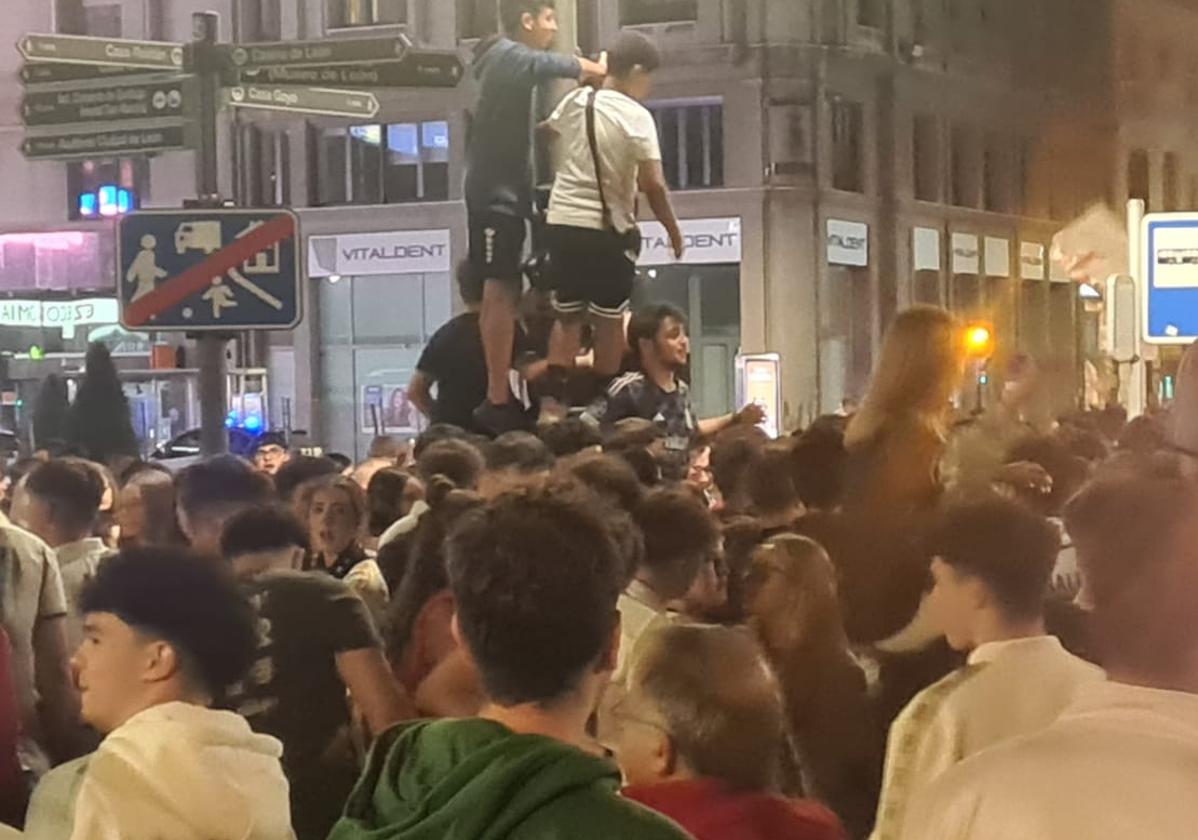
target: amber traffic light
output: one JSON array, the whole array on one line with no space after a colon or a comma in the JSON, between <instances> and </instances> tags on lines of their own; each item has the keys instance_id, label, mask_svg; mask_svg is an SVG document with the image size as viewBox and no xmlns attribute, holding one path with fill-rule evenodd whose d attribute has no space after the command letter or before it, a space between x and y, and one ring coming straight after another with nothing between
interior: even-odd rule
<instances>
[{"instance_id":1,"label":"amber traffic light","mask_svg":"<svg viewBox=\"0 0 1198 840\"><path fill-rule=\"evenodd\" d=\"M989 325L978 323L967 326L965 333L965 343L967 355L974 359L988 359L994 354L994 338L992 329Z\"/></svg>"}]
</instances>

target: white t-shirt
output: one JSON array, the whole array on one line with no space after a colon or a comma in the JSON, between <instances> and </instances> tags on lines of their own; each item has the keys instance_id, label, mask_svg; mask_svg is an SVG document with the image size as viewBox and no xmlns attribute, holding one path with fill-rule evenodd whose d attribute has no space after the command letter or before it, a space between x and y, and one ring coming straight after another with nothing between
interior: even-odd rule
<instances>
[{"instance_id":1,"label":"white t-shirt","mask_svg":"<svg viewBox=\"0 0 1198 840\"><path fill-rule=\"evenodd\" d=\"M902 840L1179 840L1194 837L1198 826L1198 796L1194 790L1198 760L1198 695L1157 690L1110 682L1087 685L1059 720L1043 731L978 754L955 768L918 796L905 825Z\"/></svg>"},{"instance_id":2,"label":"white t-shirt","mask_svg":"<svg viewBox=\"0 0 1198 840\"><path fill-rule=\"evenodd\" d=\"M641 103L617 91L605 89L596 92L595 111L595 133L603 174L604 190L614 226L622 232L631 229L636 222L637 173L641 162L662 160L656 125L652 115ZM583 86L567 95L548 118L548 123L559 135L561 159L551 196L548 220L550 224L603 230L602 208L586 126L586 108L591 89Z\"/></svg>"}]
</instances>

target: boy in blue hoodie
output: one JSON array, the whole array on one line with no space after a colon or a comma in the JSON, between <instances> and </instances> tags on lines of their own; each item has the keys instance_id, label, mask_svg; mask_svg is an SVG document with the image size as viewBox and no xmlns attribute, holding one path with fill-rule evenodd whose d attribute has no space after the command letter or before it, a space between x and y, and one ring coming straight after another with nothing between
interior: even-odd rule
<instances>
[{"instance_id":1,"label":"boy in blue hoodie","mask_svg":"<svg viewBox=\"0 0 1198 840\"><path fill-rule=\"evenodd\" d=\"M682 840L688 836L667 820L619 796L620 774L587 735L586 725L615 666L620 620L615 606L625 577L621 556L602 520L596 514L597 500L556 490L506 494L465 517L447 540L446 558L456 606L455 631L479 670L489 700L476 719L413 723L392 729L375 745L367 769L329 840L595 840L626 837L641 840Z\"/></svg>"}]
</instances>

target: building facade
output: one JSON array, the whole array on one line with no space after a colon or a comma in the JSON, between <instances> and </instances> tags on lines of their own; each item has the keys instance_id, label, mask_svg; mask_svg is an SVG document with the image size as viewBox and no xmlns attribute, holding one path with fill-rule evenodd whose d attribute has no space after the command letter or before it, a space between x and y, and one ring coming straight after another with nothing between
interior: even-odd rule
<instances>
[{"instance_id":1,"label":"building facade","mask_svg":"<svg viewBox=\"0 0 1198 840\"><path fill-rule=\"evenodd\" d=\"M1190 3L1159 0L559 0L581 50L594 54L628 25L653 36L667 55L650 105L658 120L666 171L690 246L683 264L674 264L649 224L637 300L668 299L688 311L695 345L692 377L702 413L730 410L735 397L734 364L737 352L777 352L782 360L784 427L794 427L862 396L885 325L896 311L914 303L938 304L995 326L998 368L1015 353L1030 353L1061 376L1063 403L1071 403L1083 360L1096 352L1094 323L1047 257L1053 233L1092 203L1145 196L1156 209L1198 205L1198 157L1186 152L1192 107L1198 99L1198 66L1184 47L1198 17ZM368 124L240 113L225 117L222 138L222 191L244 205L299 207L308 251L307 318L298 331L242 342L244 358L270 369L272 422L310 430L333 448L359 455L376 429L410 432L420 425L401 392L429 335L455 309L454 266L467 253L461 183L474 85L453 90L382 91L380 117ZM192 11L213 9L222 15L222 39L243 41L406 34L419 43L468 51L496 26L494 0L61 0L5 15L0 40L43 30L186 41ZM0 229L53 226L79 217L80 196L109 183L133 192L140 206L174 206L194 192L189 153L142 160L24 165L18 151L21 128L0 124L0 164L19 200L0 205ZM16 84L0 87L0 114L17 114ZM20 58L0 52L0 75L12 79Z\"/></svg>"}]
</instances>

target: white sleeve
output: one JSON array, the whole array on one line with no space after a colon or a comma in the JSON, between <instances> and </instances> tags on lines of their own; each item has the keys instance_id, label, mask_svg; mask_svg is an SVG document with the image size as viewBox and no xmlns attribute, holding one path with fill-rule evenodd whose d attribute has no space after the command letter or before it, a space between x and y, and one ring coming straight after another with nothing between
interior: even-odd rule
<instances>
[{"instance_id":1,"label":"white sleeve","mask_svg":"<svg viewBox=\"0 0 1198 840\"><path fill-rule=\"evenodd\" d=\"M559 102L545 122L549 126L560 131L561 125L568 109L572 106L573 101L578 97L580 91L585 90L584 88L578 88L564 96Z\"/></svg>"},{"instance_id":2,"label":"white sleeve","mask_svg":"<svg viewBox=\"0 0 1198 840\"><path fill-rule=\"evenodd\" d=\"M660 161L662 157L657 126L651 112L647 109L642 107L639 111L631 127L631 137L636 153L637 162Z\"/></svg>"}]
</instances>

